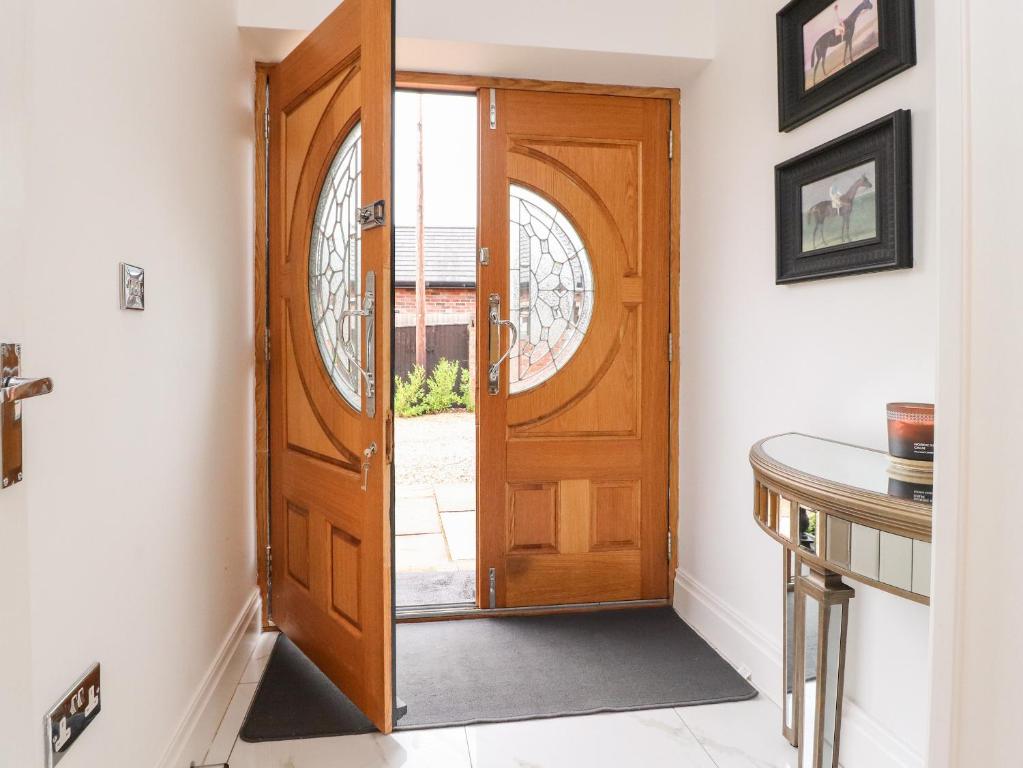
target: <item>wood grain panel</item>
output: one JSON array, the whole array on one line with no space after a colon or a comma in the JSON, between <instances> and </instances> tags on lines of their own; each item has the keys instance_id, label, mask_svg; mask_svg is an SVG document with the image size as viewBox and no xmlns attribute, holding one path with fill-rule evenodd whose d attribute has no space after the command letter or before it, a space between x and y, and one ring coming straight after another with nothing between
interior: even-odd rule
<instances>
[{"instance_id":1,"label":"wood grain panel","mask_svg":"<svg viewBox=\"0 0 1023 768\"><path fill-rule=\"evenodd\" d=\"M638 548L640 543L641 487L639 481L605 481L592 483L590 534L590 551L612 550Z\"/></svg>"},{"instance_id":2,"label":"wood grain panel","mask_svg":"<svg viewBox=\"0 0 1023 768\"><path fill-rule=\"evenodd\" d=\"M591 509L590 498L590 481L585 479L561 481L560 486L560 501L558 525L558 552L563 553L584 553L589 551Z\"/></svg>"},{"instance_id":3,"label":"wood grain panel","mask_svg":"<svg viewBox=\"0 0 1023 768\"><path fill-rule=\"evenodd\" d=\"M331 568L330 579L332 608L340 617L357 628L360 628L361 552L359 540L337 527L331 525Z\"/></svg>"},{"instance_id":4,"label":"wood grain panel","mask_svg":"<svg viewBox=\"0 0 1023 768\"><path fill-rule=\"evenodd\" d=\"M287 348L284 356L286 365L285 381L286 397L285 410L287 442L290 449L302 452L356 473L360 471L360 462L353 452L341 449L344 439L355 445L358 424L353 424L345 433L335 434L333 438L329 435L311 405L302 382L297 362L291 351L290 329L287 335Z\"/></svg>"},{"instance_id":5,"label":"wood grain panel","mask_svg":"<svg viewBox=\"0 0 1023 768\"><path fill-rule=\"evenodd\" d=\"M289 502L287 508L287 532L286 567L288 575L308 590L310 569L309 558L309 517L307 511Z\"/></svg>"},{"instance_id":6,"label":"wood grain panel","mask_svg":"<svg viewBox=\"0 0 1023 768\"><path fill-rule=\"evenodd\" d=\"M352 71L353 67L349 67L340 73L322 89L318 90L284 117L282 138L285 143L284 191L286 204L285 219L289 237L295 197L310 145L321 120L325 115L329 103L337 96L339 88Z\"/></svg>"},{"instance_id":7,"label":"wood grain panel","mask_svg":"<svg viewBox=\"0 0 1023 768\"><path fill-rule=\"evenodd\" d=\"M601 141L552 141L520 140L521 146L535 150L544 161L569 178L589 195L604 215L615 224L616 233L625 255L624 269L621 276L632 276L640 273L641 244L640 231L642 219L636 212L641 210L640 181L641 168L639 143L634 141L613 142Z\"/></svg>"},{"instance_id":8,"label":"wood grain panel","mask_svg":"<svg viewBox=\"0 0 1023 768\"><path fill-rule=\"evenodd\" d=\"M558 548L557 537L558 527L557 523L559 504L559 489L556 483L508 485L508 550L512 552L556 552Z\"/></svg>"},{"instance_id":9,"label":"wood grain panel","mask_svg":"<svg viewBox=\"0 0 1023 768\"><path fill-rule=\"evenodd\" d=\"M595 595L606 601L642 599L641 554L639 550L582 554L538 555L508 555L506 563L507 582L506 599L509 605L547 605L594 601Z\"/></svg>"},{"instance_id":10,"label":"wood grain panel","mask_svg":"<svg viewBox=\"0 0 1023 768\"><path fill-rule=\"evenodd\" d=\"M515 482L568 480L573 479L615 479L625 477L639 477L643 470L642 441L637 439L599 438L591 439L577 439L509 440L507 444L508 467L507 472L508 479Z\"/></svg>"},{"instance_id":11,"label":"wood grain panel","mask_svg":"<svg viewBox=\"0 0 1023 768\"><path fill-rule=\"evenodd\" d=\"M512 438L561 437L638 437L640 432L642 369L641 330L640 309L632 307L627 310L619 344L607 370L599 372L595 379L572 400L561 407L551 416L521 427L512 426L509 433Z\"/></svg>"}]
</instances>

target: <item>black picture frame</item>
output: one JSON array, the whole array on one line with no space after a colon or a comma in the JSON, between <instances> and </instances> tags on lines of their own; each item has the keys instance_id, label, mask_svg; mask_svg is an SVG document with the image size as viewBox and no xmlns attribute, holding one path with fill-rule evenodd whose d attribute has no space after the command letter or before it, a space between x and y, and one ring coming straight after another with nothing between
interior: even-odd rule
<instances>
[{"instance_id":1,"label":"black picture frame","mask_svg":"<svg viewBox=\"0 0 1023 768\"><path fill-rule=\"evenodd\" d=\"M805 86L803 29L805 24L827 9L836 0L791 0L777 15L777 35L779 130L787 132L916 64L915 23L914 0L861 0L872 5L871 10L877 13L879 47L807 90Z\"/></svg>"},{"instance_id":2,"label":"black picture frame","mask_svg":"<svg viewBox=\"0 0 1023 768\"><path fill-rule=\"evenodd\" d=\"M911 114L909 110L899 110L780 164L775 167L776 205L776 285L861 273L913 267ZM804 252L804 226L810 226L811 216L803 213L803 187L872 162L875 175L873 186L876 237L848 242L829 243Z\"/></svg>"}]
</instances>

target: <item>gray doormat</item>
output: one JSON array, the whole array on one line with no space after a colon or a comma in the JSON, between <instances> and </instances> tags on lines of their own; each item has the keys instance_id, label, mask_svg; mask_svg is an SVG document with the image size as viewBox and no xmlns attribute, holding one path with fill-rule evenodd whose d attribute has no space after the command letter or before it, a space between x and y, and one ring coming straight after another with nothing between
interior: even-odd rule
<instances>
[{"instance_id":1,"label":"gray doormat","mask_svg":"<svg viewBox=\"0 0 1023 768\"><path fill-rule=\"evenodd\" d=\"M475 571L448 571L446 572L409 572L396 574L396 605L400 607L465 603L474 603L476 598L475 589Z\"/></svg>"},{"instance_id":2,"label":"gray doormat","mask_svg":"<svg viewBox=\"0 0 1023 768\"><path fill-rule=\"evenodd\" d=\"M275 643L268 662L239 734L242 740L248 742L272 741L347 735L373 732L377 729L348 698L284 635L280 634Z\"/></svg>"},{"instance_id":3,"label":"gray doormat","mask_svg":"<svg viewBox=\"0 0 1023 768\"><path fill-rule=\"evenodd\" d=\"M735 701L754 697L757 691L668 607L664 608L403 624L398 627L397 692L409 708L398 729L436 727Z\"/></svg>"},{"instance_id":4,"label":"gray doormat","mask_svg":"<svg viewBox=\"0 0 1023 768\"><path fill-rule=\"evenodd\" d=\"M754 697L757 692L668 607L603 612L410 623L397 625L397 694L407 705L407 713L396 726L401 730L737 701ZM373 725L283 636L277 642L240 734L245 742L343 735L373 731Z\"/></svg>"}]
</instances>

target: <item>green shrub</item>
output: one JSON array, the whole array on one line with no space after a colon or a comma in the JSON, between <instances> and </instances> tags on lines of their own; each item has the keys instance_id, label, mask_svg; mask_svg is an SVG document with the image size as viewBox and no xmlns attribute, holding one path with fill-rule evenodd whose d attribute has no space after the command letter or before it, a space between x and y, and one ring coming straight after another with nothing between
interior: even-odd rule
<instances>
[{"instance_id":1,"label":"green shrub","mask_svg":"<svg viewBox=\"0 0 1023 768\"><path fill-rule=\"evenodd\" d=\"M425 371L423 367L416 365L409 373L407 380L399 376L395 377L394 405L396 414L400 417L413 417L426 413L423 401L424 395Z\"/></svg>"},{"instance_id":2,"label":"green shrub","mask_svg":"<svg viewBox=\"0 0 1023 768\"><path fill-rule=\"evenodd\" d=\"M470 412L475 410L474 394L468 369L462 369L460 363L441 358L428 379L423 367L416 364L405 379L396 375L394 385L394 408L397 416L405 418L443 412L458 407L463 407Z\"/></svg>"},{"instance_id":3,"label":"green shrub","mask_svg":"<svg viewBox=\"0 0 1023 768\"><path fill-rule=\"evenodd\" d=\"M436 413L448 410L462 402L457 387L459 379L460 364L456 361L452 361L442 358L435 367L430 377L426 382L427 390L423 400L425 407L425 413Z\"/></svg>"},{"instance_id":4,"label":"green shrub","mask_svg":"<svg viewBox=\"0 0 1023 768\"><path fill-rule=\"evenodd\" d=\"M470 376L470 373L468 369L461 370L460 391L460 401L467 411L471 413L475 411L474 393Z\"/></svg>"}]
</instances>

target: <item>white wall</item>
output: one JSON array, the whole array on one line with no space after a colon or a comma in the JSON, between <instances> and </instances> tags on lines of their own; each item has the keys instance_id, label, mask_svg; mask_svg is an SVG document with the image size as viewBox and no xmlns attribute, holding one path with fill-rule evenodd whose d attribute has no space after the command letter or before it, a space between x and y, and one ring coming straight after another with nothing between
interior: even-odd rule
<instances>
[{"instance_id":1,"label":"white wall","mask_svg":"<svg viewBox=\"0 0 1023 768\"><path fill-rule=\"evenodd\" d=\"M680 587L676 604L737 663L751 667L756 684L778 698L781 626L779 585L781 561L779 547L758 530L752 518L752 480L746 454L753 441L773 433L794 430L885 449L885 403L890 400L934 401L937 303L934 172L935 141L933 20L930 0L917 1L919 65L786 135L777 131L775 16L779 4L724 0L719 3L717 56L683 92L683 204L681 349L682 353ZM781 287L774 286L774 164L899 108L913 109L915 262L914 269ZM872 736L896 763L922 764L927 732L928 608L861 586L852 604L846 694L851 703L842 753L846 767L887 765L868 742Z\"/></svg>"},{"instance_id":2,"label":"white wall","mask_svg":"<svg viewBox=\"0 0 1023 768\"><path fill-rule=\"evenodd\" d=\"M516 4L492 0L397 0L396 31L399 38L417 38L505 45L631 53L658 56L690 56L708 58L714 53L714 0L644 0L641 13L626 7L616 0L522 0ZM340 3L336 0L237 0L238 24L242 27L309 30L318 24Z\"/></svg>"},{"instance_id":3,"label":"white wall","mask_svg":"<svg viewBox=\"0 0 1023 768\"><path fill-rule=\"evenodd\" d=\"M574 0L566 1L526 0L516 3L470 0L397 0L396 61L397 69L488 76L526 77L607 83L674 86L703 66L714 51L714 0L644 0L641 10L610 0ZM249 32L261 31L264 37L279 37L279 51L287 52L284 30L312 30L337 4L337 0L238 0L238 25Z\"/></svg>"},{"instance_id":4,"label":"white wall","mask_svg":"<svg viewBox=\"0 0 1023 768\"><path fill-rule=\"evenodd\" d=\"M941 395L956 405L939 432L959 440L960 450L939 464L939 487L948 501L937 510L938 570L941 602L935 615L934 686L930 763L931 767L1019 765L1019 693L1023 680L1019 659L1019 639L1023 633L1023 599L1014 587L1020 548L1018 541L1018 510L1023 484L1016 461L1023 414L1018 388L1023 369L1019 353L1023 346L1023 266L1014 232L1018 214L1015 190L1023 170L1023 155L1018 146L1023 124L1023 106L1009 95L1019 91L1020 75L1011 50L1003 45L1006 30L1023 24L1023 11L1016 5L978 0L948 0L941 7L942 77L940 83L942 152L949 160L939 182L942 191L943 333L941 352Z\"/></svg>"},{"instance_id":5,"label":"white wall","mask_svg":"<svg viewBox=\"0 0 1023 768\"><path fill-rule=\"evenodd\" d=\"M0 341L18 341L24 332L25 297L24 293L25 203L25 149L27 142L25 63L24 53L26 9L22 3L0 0L0 104ZM31 687L31 667L33 659L30 627L27 619L30 614L28 581L30 564L28 523L29 519L25 483L0 490L0 584L4 585L0 606L0 712L0 765L29 766L33 748L39 741L38 719L22 702ZM26 407L25 418L31 418L31 412Z\"/></svg>"},{"instance_id":6,"label":"white wall","mask_svg":"<svg viewBox=\"0 0 1023 768\"><path fill-rule=\"evenodd\" d=\"M252 596L255 578L252 502L251 183L252 129L252 65L241 45L232 0L95 0L87 4L4 0L2 17L3 243L0 301L21 297L21 307L0 306L0 335L23 342L28 374L53 376L55 393L25 404L25 482L0 494L0 578L4 585L0 658L0 766L41 766L41 716L94 660L103 663L102 713L61 765L71 768L153 765L167 746L235 621ZM122 259L146 268L147 310L134 314L118 310L118 263ZM6 183L24 177L22 200ZM21 260L23 273L6 269Z\"/></svg>"}]
</instances>

